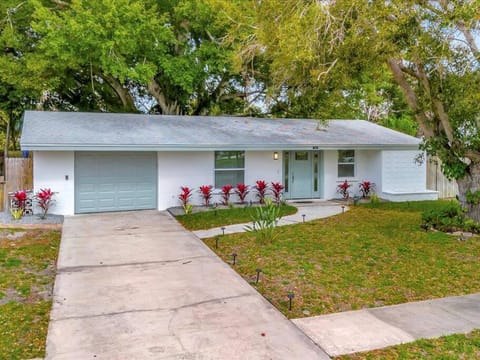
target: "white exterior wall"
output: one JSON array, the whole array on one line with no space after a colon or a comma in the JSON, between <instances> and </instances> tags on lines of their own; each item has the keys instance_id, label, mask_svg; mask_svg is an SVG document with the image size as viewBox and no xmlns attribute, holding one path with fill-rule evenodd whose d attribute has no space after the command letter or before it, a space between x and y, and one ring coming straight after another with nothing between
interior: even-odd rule
<instances>
[{"instance_id":1,"label":"white exterior wall","mask_svg":"<svg viewBox=\"0 0 480 360\"><path fill-rule=\"evenodd\" d=\"M393 201L418 200L432 200L438 197L437 192L426 190L426 165L414 163L414 158L418 155L418 151L372 151L356 150L355 176L346 180L353 183L351 195L359 194L358 183L366 179L376 184L375 192L381 197ZM158 209L163 210L170 207L179 205L178 197L181 186L187 186L195 190L191 203L202 204L201 197L197 190L200 185L214 185L214 151L185 152L177 152L158 152ZM74 215L74 196L75 192L74 151L34 151L34 190L38 191L42 188L49 188L56 192L56 204L51 213L66 215ZM252 186L259 180L283 182L282 153L279 149L279 160L273 160L273 151L246 151L245 166L245 184ZM336 190L337 185L346 179L337 177L338 152L333 150L323 151L324 199L340 198ZM255 195L252 190L247 200L255 200ZM220 198L217 194L212 201L220 202ZM237 201L234 194L232 200Z\"/></svg>"},{"instance_id":2,"label":"white exterior wall","mask_svg":"<svg viewBox=\"0 0 480 360\"><path fill-rule=\"evenodd\" d=\"M164 210L170 207L181 205L177 197L181 191L180 187L187 186L195 191L190 201L194 204L201 204L201 199L198 190L199 186L204 185L210 185L214 184L214 153L211 151L201 151L197 152L158 152L158 210Z\"/></svg>"},{"instance_id":3,"label":"white exterior wall","mask_svg":"<svg viewBox=\"0 0 480 360\"><path fill-rule=\"evenodd\" d=\"M383 184L381 197L388 200L395 201L435 200L438 198L438 192L432 191L426 189L426 165L425 161L419 164L414 160L420 155L419 151L382 151L382 174Z\"/></svg>"},{"instance_id":4,"label":"white exterior wall","mask_svg":"<svg viewBox=\"0 0 480 360\"><path fill-rule=\"evenodd\" d=\"M33 167L34 189L35 192L43 188L49 188L56 193L54 199L56 200L55 204L50 211L53 214L70 215L74 215L74 151L35 151L33 154ZM40 210L36 209L37 214ZM66 178L68 175L68 181Z\"/></svg>"},{"instance_id":5,"label":"white exterior wall","mask_svg":"<svg viewBox=\"0 0 480 360\"><path fill-rule=\"evenodd\" d=\"M195 191L191 199L191 203L199 205L202 204L202 199L198 191L199 186L204 185L214 185L214 151L204 151L202 152L158 152L158 209L163 210L167 208L180 205L178 198L181 186L187 186ZM250 186L254 185L257 180L264 180L268 182L275 181L281 181L282 177L282 164L281 153L279 150L279 160L273 160L273 151L245 151L245 183ZM212 202L220 202L219 189L216 189ZM251 191L246 200L255 199L255 194ZM236 196L232 194L232 200L237 201Z\"/></svg>"},{"instance_id":6,"label":"white exterior wall","mask_svg":"<svg viewBox=\"0 0 480 360\"><path fill-rule=\"evenodd\" d=\"M273 182L278 182L283 183L282 171L283 157L282 151L277 151L279 156L278 160L273 159L273 151L246 151L245 156L245 184L249 185L251 189L259 179L266 181L269 185ZM258 201L255 196L255 193L252 189L247 197L247 201ZM238 200L236 196L234 196L234 201Z\"/></svg>"},{"instance_id":7,"label":"white exterior wall","mask_svg":"<svg viewBox=\"0 0 480 360\"><path fill-rule=\"evenodd\" d=\"M375 193L381 191L382 185L382 174L381 151L365 150L355 150L355 176L346 178L344 177L338 177L338 150L329 150L324 152L324 199L340 198L342 196L337 191L337 186L345 180L353 184L350 190L350 196L360 195L359 187L359 183L363 181L370 181L376 184Z\"/></svg>"}]
</instances>

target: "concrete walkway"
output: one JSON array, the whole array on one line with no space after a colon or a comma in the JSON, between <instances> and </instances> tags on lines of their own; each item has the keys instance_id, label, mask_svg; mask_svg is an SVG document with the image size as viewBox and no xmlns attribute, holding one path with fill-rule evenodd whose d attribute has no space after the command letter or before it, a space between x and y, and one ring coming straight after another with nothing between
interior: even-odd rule
<instances>
[{"instance_id":1,"label":"concrete walkway","mask_svg":"<svg viewBox=\"0 0 480 360\"><path fill-rule=\"evenodd\" d=\"M290 202L290 204L298 208L298 212L295 214L282 217L278 223L277 226L291 225L296 223L300 223L304 221L303 215L305 215L305 221L311 221L317 219L329 217L341 213L348 210L348 206L342 209L342 204L329 201L316 201L309 203L300 203ZM223 232L221 227L211 229L194 231L193 233L200 238L207 238L222 234ZM225 234L229 234L241 232L245 232L245 226L252 224L250 223L245 223L239 224L225 226Z\"/></svg>"},{"instance_id":2,"label":"concrete walkway","mask_svg":"<svg viewBox=\"0 0 480 360\"><path fill-rule=\"evenodd\" d=\"M293 320L304 332L331 356L335 356L362 351L367 351L413 341L422 338L433 338L456 333L465 333L480 327L480 294L452 297L362 310L345 312Z\"/></svg>"},{"instance_id":3,"label":"concrete walkway","mask_svg":"<svg viewBox=\"0 0 480 360\"><path fill-rule=\"evenodd\" d=\"M238 359L328 359L327 355L293 323L287 319L195 236L184 229L166 212L145 211L136 212L67 217L64 223L54 293L54 300L47 341L47 359Z\"/></svg>"}]
</instances>

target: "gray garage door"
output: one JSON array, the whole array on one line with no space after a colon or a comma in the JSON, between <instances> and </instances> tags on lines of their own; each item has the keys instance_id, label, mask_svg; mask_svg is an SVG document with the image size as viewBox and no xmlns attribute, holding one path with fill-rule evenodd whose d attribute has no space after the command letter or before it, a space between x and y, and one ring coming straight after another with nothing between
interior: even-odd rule
<instances>
[{"instance_id":1,"label":"gray garage door","mask_svg":"<svg viewBox=\"0 0 480 360\"><path fill-rule=\"evenodd\" d=\"M75 213L87 213L132 210L153 209L157 208L157 161L156 153L144 152L127 153L119 152L76 152L75 157Z\"/></svg>"}]
</instances>

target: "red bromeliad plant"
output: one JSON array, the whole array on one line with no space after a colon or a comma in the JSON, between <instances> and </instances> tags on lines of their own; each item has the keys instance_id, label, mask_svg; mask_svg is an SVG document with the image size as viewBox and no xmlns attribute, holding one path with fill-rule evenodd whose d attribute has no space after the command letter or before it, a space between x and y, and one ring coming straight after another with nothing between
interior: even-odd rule
<instances>
[{"instance_id":1,"label":"red bromeliad plant","mask_svg":"<svg viewBox=\"0 0 480 360\"><path fill-rule=\"evenodd\" d=\"M370 193L374 190L375 184L369 181L364 181L359 184L359 187L363 198L367 198Z\"/></svg>"},{"instance_id":2,"label":"red bromeliad plant","mask_svg":"<svg viewBox=\"0 0 480 360\"><path fill-rule=\"evenodd\" d=\"M210 201L212 197L212 193L213 187L212 185L203 185L199 187L199 190L204 201L205 206L207 207L210 205Z\"/></svg>"},{"instance_id":3,"label":"red bromeliad plant","mask_svg":"<svg viewBox=\"0 0 480 360\"><path fill-rule=\"evenodd\" d=\"M19 209L23 210L21 211L25 210L25 203L27 199L27 191L25 190L19 190L21 191L17 191L14 193L14 197Z\"/></svg>"},{"instance_id":4,"label":"red bromeliad plant","mask_svg":"<svg viewBox=\"0 0 480 360\"><path fill-rule=\"evenodd\" d=\"M345 181L337 186L337 192L341 194L343 198L343 199L347 200L349 197L350 196L349 191L348 189L352 186L346 179Z\"/></svg>"},{"instance_id":5,"label":"red bromeliad plant","mask_svg":"<svg viewBox=\"0 0 480 360\"><path fill-rule=\"evenodd\" d=\"M233 186L228 184L226 185L224 185L221 189L222 200L222 204L228 206L230 201L229 201L232 189L233 189Z\"/></svg>"},{"instance_id":6,"label":"red bromeliad plant","mask_svg":"<svg viewBox=\"0 0 480 360\"><path fill-rule=\"evenodd\" d=\"M54 201L53 197L55 193L51 191L52 190L48 188L46 189L41 189L35 194L34 198L36 199L38 205L42 210L42 214L40 218L45 219L49 210L54 203Z\"/></svg>"},{"instance_id":7,"label":"red bromeliad plant","mask_svg":"<svg viewBox=\"0 0 480 360\"><path fill-rule=\"evenodd\" d=\"M184 209L186 208L189 203L190 198L192 195L192 189L191 189L188 187L181 187L181 189L182 191L178 197L181 202Z\"/></svg>"},{"instance_id":8,"label":"red bromeliad plant","mask_svg":"<svg viewBox=\"0 0 480 360\"><path fill-rule=\"evenodd\" d=\"M240 200L240 203L243 204L245 203L246 196L248 195L249 191L249 186L242 183L238 183L235 189L235 193L236 193Z\"/></svg>"},{"instance_id":9,"label":"red bromeliad plant","mask_svg":"<svg viewBox=\"0 0 480 360\"><path fill-rule=\"evenodd\" d=\"M281 200L281 196L285 187L285 186L278 182L273 182L271 183L272 187L272 191L274 198L276 204L279 205Z\"/></svg>"},{"instance_id":10,"label":"red bromeliad plant","mask_svg":"<svg viewBox=\"0 0 480 360\"><path fill-rule=\"evenodd\" d=\"M264 204L266 195L268 189L267 184L264 180L259 180L257 181L256 182L255 189L257 193L256 195L259 200L260 205L261 204Z\"/></svg>"}]
</instances>

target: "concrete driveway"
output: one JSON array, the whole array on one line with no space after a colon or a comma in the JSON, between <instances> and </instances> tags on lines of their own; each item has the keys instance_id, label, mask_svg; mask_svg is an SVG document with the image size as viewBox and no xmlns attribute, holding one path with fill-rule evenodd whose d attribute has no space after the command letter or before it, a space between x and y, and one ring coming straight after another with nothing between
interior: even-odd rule
<instances>
[{"instance_id":1,"label":"concrete driveway","mask_svg":"<svg viewBox=\"0 0 480 360\"><path fill-rule=\"evenodd\" d=\"M328 359L327 355L202 243L196 236L185 230L167 213L154 211L144 211L68 217L64 224L54 292L54 301L47 342L47 359L265 359Z\"/></svg>"}]
</instances>

